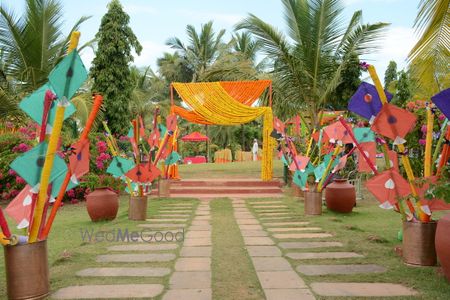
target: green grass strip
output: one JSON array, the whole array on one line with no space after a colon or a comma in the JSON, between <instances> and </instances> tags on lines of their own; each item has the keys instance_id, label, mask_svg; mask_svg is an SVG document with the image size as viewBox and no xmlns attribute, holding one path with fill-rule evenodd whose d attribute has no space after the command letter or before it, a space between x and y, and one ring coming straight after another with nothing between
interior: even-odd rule
<instances>
[{"instance_id":1,"label":"green grass strip","mask_svg":"<svg viewBox=\"0 0 450 300\"><path fill-rule=\"evenodd\" d=\"M264 299L265 297L252 264L233 213L233 209L229 200L220 199L211 201L212 228L212 241L213 245L212 254L212 285L213 299Z\"/></svg>"}]
</instances>

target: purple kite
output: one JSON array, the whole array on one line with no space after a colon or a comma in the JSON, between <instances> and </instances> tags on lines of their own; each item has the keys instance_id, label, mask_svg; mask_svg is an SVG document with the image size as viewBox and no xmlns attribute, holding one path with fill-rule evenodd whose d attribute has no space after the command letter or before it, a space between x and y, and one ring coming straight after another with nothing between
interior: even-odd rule
<instances>
[{"instance_id":1,"label":"purple kite","mask_svg":"<svg viewBox=\"0 0 450 300\"><path fill-rule=\"evenodd\" d=\"M437 94L432 97L431 98L432 102L438 107L445 116L446 118L450 119L450 88L449 88L445 90L444 90Z\"/></svg>"},{"instance_id":2,"label":"purple kite","mask_svg":"<svg viewBox=\"0 0 450 300\"><path fill-rule=\"evenodd\" d=\"M352 96L348 105L348 109L353 112L370 121L378 114L382 107L382 103L380 99L375 86L366 82L362 82L354 95ZM388 102L390 102L393 96L393 95L385 91Z\"/></svg>"}]
</instances>

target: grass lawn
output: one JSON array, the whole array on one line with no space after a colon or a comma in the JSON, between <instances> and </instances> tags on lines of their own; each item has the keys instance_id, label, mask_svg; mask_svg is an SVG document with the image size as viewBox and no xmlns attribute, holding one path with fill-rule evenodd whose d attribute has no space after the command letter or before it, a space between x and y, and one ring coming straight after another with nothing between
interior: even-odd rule
<instances>
[{"instance_id":1,"label":"grass lawn","mask_svg":"<svg viewBox=\"0 0 450 300\"><path fill-rule=\"evenodd\" d=\"M438 271L438 267L410 267L403 264L402 260L393 249L401 244L397 239L397 233L401 226L401 219L397 213L380 209L377 202L367 194L364 200L359 201L353 213L346 215L329 212L325 210L323 216L303 217L303 204L298 198L290 197L287 192L285 197L280 199L299 215L298 219L310 221L310 226L322 227L326 231L335 235L328 240L343 242L344 248L332 248L324 251L352 251L363 254L365 258L355 258L336 261L328 260L289 261L295 266L299 264L354 263L378 264L386 267L388 272L368 275L364 274L339 276L301 277L308 283L315 281L327 281L384 282L399 283L413 288L420 292L420 297L394 299L450 299L450 285ZM127 197L122 197L118 217L112 222L91 222L84 203L64 206L58 214L48 241L50 274L52 291L71 285L86 284L160 283L168 287L169 276L158 278L129 278L125 277L103 278L78 278L75 273L85 268L103 266L94 260L97 255L106 254L106 248L114 244L106 242L98 243L83 241L79 230L109 231L116 229L140 230L137 224L142 223L129 221L127 217ZM229 199L217 199L211 201L212 233L213 248L212 257L212 285L214 299L262 299L263 294L232 213L231 203ZM182 178L217 178L226 177L243 178L259 178L260 166L259 162L244 163L187 165L179 167ZM195 199L159 199L151 198L148 209L149 215L154 215L163 203L191 202L198 206L199 201ZM0 263L0 299L4 299L6 294L4 262L1 258ZM156 266L173 268L174 261L166 263L128 263L127 266ZM274 177L282 177L281 161L275 161ZM283 250L284 253L297 251L312 252L319 249ZM110 262L107 266L116 266ZM179 255L179 248L174 254Z\"/></svg>"},{"instance_id":2,"label":"grass lawn","mask_svg":"<svg viewBox=\"0 0 450 300\"><path fill-rule=\"evenodd\" d=\"M107 232L119 229L139 232L143 229L136 226L143 221L129 221L127 213L128 205L128 197L124 196L120 200L119 212L115 220L108 222L104 221L95 223L90 221L84 202L76 205L65 205L58 214L48 240L48 249L51 287L52 291L71 285L92 284L115 284L138 283L158 283L168 286L168 276L160 278L136 277L91 277L85 278L76 276L75 273L85 268L98 267L113 267L117 266L136 267L168 267L172 269L175 261L155 263L114 263L102 264L95 261L97 255L107 254L106 248L120 243L104 242L84 241L79 230L92 230L96 232L103 231ZM190 200L164 199L151 198L148 207L148 217L154 215L162 203L174 203L181 202L186 203L190 202L196 204L200 201L194 199ZM6 299L6 285L4 260L0 259L0 299ZM114 251L114 254L119 254L124 252ZM180 248L174 253L178 256ZM171 251L159 251L162 253ZM13 224L12 220L9 224Z\"/></svg>"},{"instance_id":3,"label":"grass lawn","mask_svg":"<svg viewBox=\"0 0 450 300\"><path fill-rule=\"evenodd\" d=\"M211 178L242 178L259 179L261 170L261 161L251 162L248 162L216 163L192 164L179 165L179 172L182 179ZM273 164L273 174L275 179L281 179L283 176L283 165L281 160L274 159Z\"/></svg>"},{"instance_id":4,"label":"grass lawn","mask_svg":"<svg viewBox=\"0 0 450 300\"><path fill-rule=\"evenodd\" d=\"M398 297L394 299L450 299L450 285L440 273L438 267L419 267L407 266L402 262L402 258L395 253L394 249L402 244L397 238L397 234L402 225L400 215L392 211L383 210L378 207L378 202L370 195L366 195L365 200L358 201L357 206L351 214L341 214L328 211L324 208L323 216L303 216L303 202L293 197L287 197L283 199L290 209L302 216L298 219L310 222L309 227L321 227L326 232L333 234L333 238L323 239L323 241L339 241L343 243L344 247L323 249L282 249L283 254L290 252L348 251L363 254L366 258L354 258L338 260L327 259L305 260L292 260L288 258L294 267L300 264L377 264L388 268L385 273L321 276L302 276L306 283L317 282L375 282L398 283L416 289L421 295L417 297ZM439 217L443 213L437 213L434 218ZM335 296L333 299L344 299ZM315 242L321 239L314 239Z\"/></svg>"}]
</instances>

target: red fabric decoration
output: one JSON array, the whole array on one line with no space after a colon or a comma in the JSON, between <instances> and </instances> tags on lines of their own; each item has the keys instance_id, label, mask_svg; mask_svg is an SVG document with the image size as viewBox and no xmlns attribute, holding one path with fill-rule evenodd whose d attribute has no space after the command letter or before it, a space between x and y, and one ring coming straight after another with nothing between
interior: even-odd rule
<instances>
[{"instance_id":1,"label":"red fabric decoration","mask_svg":"<svg viewBox=\"0 0 450 300\"><path fill-rule=\"evenodd\" d=\"M412 113L408 111L391 104L385 104L379 113L376 117L371 127L373 131L391 139L394 140L398 137L404 139L414 126L417 120L416 116Z\"/></svg>"}]
</instances>

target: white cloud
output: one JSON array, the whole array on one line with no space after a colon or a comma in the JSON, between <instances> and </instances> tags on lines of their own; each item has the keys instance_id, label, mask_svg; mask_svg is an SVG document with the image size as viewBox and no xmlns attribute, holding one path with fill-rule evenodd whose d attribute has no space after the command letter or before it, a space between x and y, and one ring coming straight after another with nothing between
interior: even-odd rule
<instances>
[{"instance_id":1,"label":"white cloud","mask_svg":"<svg viewBox=\"0 0 450 300\"><path fill-rule=\"evenodd\" d=\"M369 55L362 57L363 60L367 60L367 62L374 65L380 78L384 78L384 73L390 60L397 62L397 69L400 70L406 67L407 63L406 61L408 54L419 38L414 34L414 29L407 27L395 26L390 28L389 29L385 39L381 43L381 49L375 54Z\"/></svg>"},{"instance_id":2,"label":"white cloud","mask_svg":"<svg viewBox=\"0 0 450 300\"><path fill-rule=\"evenodd\" d=\"M140 56L134 55L134 64L139 67L142 66L151 66L155 70L157 58L161 57L164 52L173 52L173 50L168 46L164 44L156 43L147 39L146 41L141 42L143 49Z\"/></svg>"},{"instance_id":3,"label":"white cloud","mask_svg":"<svg viewBox=\"0 0 450 300\"><path fill-rule=\"evenodd\" d=\"M201 11L187 10L179 10L178 13L182 16L188 17L203 22L207 22L211 20L215 22L220 22L229 25L233 25L240 21L245 17L244 15L236 14L232 14L212 12Z\"/></svg>"}]
</instances>

